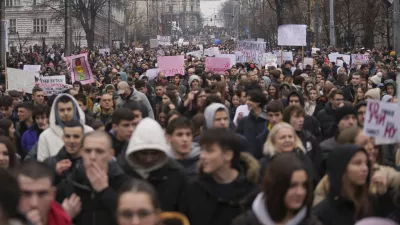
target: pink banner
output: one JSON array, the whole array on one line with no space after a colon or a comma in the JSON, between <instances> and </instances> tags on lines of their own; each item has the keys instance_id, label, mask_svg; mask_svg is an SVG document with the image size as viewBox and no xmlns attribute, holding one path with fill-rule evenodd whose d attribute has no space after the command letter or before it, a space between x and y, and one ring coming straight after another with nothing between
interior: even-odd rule
<instances>
[{"instance_id":1,"label":"pink banner","mask_svg":"<svg viewBox=\"0 0 400 225\"><path fill-rule=\"evenodd\" d=\"M71 74L71 82L80 81L83 85L88 84L90 84L94 82L93 76L88 59L88 53L83 53L83 54L71 56L69 57L65 57L65 60L69 63L69 67Z\"/></svg>"},{"instance_id":2,"label":"pink banner","mask_svg":"<svg viewBox=\"0 0 400 225\"><path fill-rule=\"evenodd\" d=\"M180 74L184 75L185 74L184 65L184 57L183 55L180 55L176 56L159 56L157 59L159 70L159 72L164 72L165 74L165 76L173 76L176 74Z\"/></svg>"},{"instance_id":3,"label":"pink banner","mask_svg":"<svg viewBox=\"0 0 400 225\"><path fill-rule=\"evenodd\" d=\"M220 73L225 71L226 70L230 69L230 59L228 58L223 58L207 57L205 61L205 65L206 71L211 71L216 73Z\"/></svg>"}]
</instances>

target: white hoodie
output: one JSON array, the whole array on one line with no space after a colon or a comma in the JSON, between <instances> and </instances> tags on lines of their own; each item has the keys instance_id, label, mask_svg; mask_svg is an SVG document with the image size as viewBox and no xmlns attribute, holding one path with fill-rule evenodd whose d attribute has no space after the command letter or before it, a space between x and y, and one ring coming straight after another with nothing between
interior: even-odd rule
<instances>
[{"instance_id":1,"label":"white hoodie","mask_svg":"<svg viewBox=\"0 0 400 225\"><path fill-rule=\"evenodd\" d=\"M125 156L127 161L132 168L138 174L143 178L147 179L150 173L155 170L160 168L166 164L168 160L168 151L169 147L166 140L164 132L162 128L156 120L149 118L145 118L140 121L130 139ZM132 154L140 151L144 151L146 150L157 150L162 152L163 154L156 164L148 168L144 168L137 160Z\"/></svg>"},{"instance_id":2,"label":"white hoodie","mask_svg":"<svg viewBox=\"0 0 400 225\"><path fill-rule=\"evenodd\" d=\"M44 161L47 157L55 156L64 145L64 143L62 139L63 135L63 128L56 124L56 110L56 106L58 101L61 96L67 96L71 98L73 103L78 111L80 123L84 125L84 132L87 133L93 131L93 128L89 127L90 126L85 125L85 115L79 106L76 100L71 95L67 94L59 94L55 99L52 106L49 118L49 127L41 133L39 137L38 144L37 161Z\"/></svg>"}]
</instances>

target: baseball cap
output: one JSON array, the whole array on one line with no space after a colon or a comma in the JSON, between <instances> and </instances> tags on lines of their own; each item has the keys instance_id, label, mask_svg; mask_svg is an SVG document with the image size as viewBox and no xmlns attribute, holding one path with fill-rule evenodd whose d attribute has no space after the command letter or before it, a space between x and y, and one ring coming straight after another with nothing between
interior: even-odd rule
<instances>
[{"instance_id":1,"label":"baseball cap","mask_svg":"<svg viewBox=\"0 0 400 225\"><path fill-rule=\"evenodd\" d=\"M117 86L118 90L118 94L123 94L125 93L125 89L130 88L129 84L125 81L120 81L122 82L119 82Z\"/></svg>"}]
</instances>

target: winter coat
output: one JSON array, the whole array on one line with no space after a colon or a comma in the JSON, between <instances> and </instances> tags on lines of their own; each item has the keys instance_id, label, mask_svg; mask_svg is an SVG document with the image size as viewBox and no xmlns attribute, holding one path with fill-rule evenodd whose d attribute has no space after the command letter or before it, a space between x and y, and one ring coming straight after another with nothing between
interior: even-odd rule
<instances>
[{"instance_id":1,"label":"winter coat","mask_svg":"<svg viewBox=\"0 0 400 225\"><path fill-rule=\"evenodd\" d=\"M192 144L191 151L185 159L176 159L173 153L174 150L171 147L169 151L169 156L174 159L184 168L184 172L189 181L194 180L197 176L198 172L197 167L197 163L199 159L201 150L201 148L198 143L194 142Z\"/></svg>"},{"instance_id":2,"label":"winter coat","mask_svg":"<svg viewBox=\"0 0 400 225\"><path fill-rule=\"evenodd\" d=\"M391 189L397 190L400 186L400 172L398 172L394 169L390 167L381 165L375 164L373 169L374 173L381 173L382 176L386 177L387 183L386 187L383 187L383 189L379 189L374 183L371 183L369 189L370 194L375 194L379 193L382 194L386 193L388 189L393 188ZM329 192L329 185L330 187L328 175L325 175L321 180L317 186L314 192L315 197L314 198L314 203L312 204L316 205L326 198Z\"/></svg>"},{"instance_id":3,"label":"winter coat","mask_svg":"<svg viewBox=\"0 0 400 225\"><path fill-rule=\"evenodd\" d=\"M318 177L322 177L325 173L325 171L322 162L323 164L323 156L318 142L314 135L312 135L309 131L305 130L303 130L299 132L296 132L299 137L301 140L306 151L306 155L309 157L312 162L314 166L314 170L318 175Z\"/></svg>"},{"instance_id":4,"label":"winter coat","mask_svg":"<svg viewBox=\"0 0 400 225\"><path fill-rule=\"evenodd\" d=\"M153 109L146 95L132 88L131 91L131 95L125 99L123 99L120 95L116 101L116 108L121 108L123 105L124 104L129 101L133 101L142 103L146 108L148 111L148 117L152 118L152 119L156 118L154 116Z\"/></svg>"},{"instance_id":5,"label":"winter coat","mask_svg":"<svg viewBox=\"0 0 400 225\"><path fill-rule=\"evenodd\" d=\"M38 151L37 156L38 161L43 161L48 157L56 155L60 149L65 145L62 139L63 133L63 128L59 125L63 122L58 118L57 105L58 101L61 96L68 96L71 100L74 106L75 116L74 114L74 119L79 120L84 127L84 132L87 133L94 130L90 127L85 124L85 114L79 106L76 100L71 95L67 94L61 94L56 97L53 103L50 114L49 119L50 127L45 130L40 134L38 142Z\"/></svg>"},{"instance_id":6,"label":"winter coat","mask_svg":"<svg viewBox=\"0 0 400 225\"><path fill-rule=\"evenodd\" d=\"M110 161L108 173L109 187L101 192L96 192L91 186L83 166L83 161L79 160L75 167L73 174L58 185L57 190L57 200L60 204L66 198L70 197L73 193L79 196L82 204L81 211L74 219L74 224L79 225L111 225L116 224L116 220L114 214L116 210L117 200L117 192L122 185L130 179L126 176L115 160Z\"/></svg>"},{"instance_id":7,"label":"winter coat","mask_svg":"<svg viewBox=\"0 0 400 225\"><path fill-rule=\"evenodd\" d=\"M272 220L265 205L264 201L265 198L263 193L260 193L256 198L252 204L252 208L239 216L233 221L232 225L272 225L276 222ZM316 217L311 214L310 216L307 216L307 208L303 207L300 211L298 211L294 217L290 220L284 224L297 225L322 225L317 219Z\"/></svg>"},{"instance_id":8,"label":"winter coat","mask_svg":"<svg viewBox=\"0 0 400 225\"><path fill-rule=\"evenodd\" d=\"M36 124L33 124L27 131L26 130L22 136L21 141L22 148L27 152L29 152L32 148L38 141L38 128Z\"/></svg>"},{"instance_id":9,"label":"winter coat","mask_svg":"<svg viewBox=\"0 0 400 225\"><path fill-rule=\"evenodd\" d=\"M187 186L187 178L184 173L183 168L176 160L168 157L168 153L169 147L165 138L164 132L160 125L155 120L148 118L144 118L137 126L134 133L131 137L125 154L122 153L118 160L126 174L134 178L141 179L146 181L153 185L157 192L161 205L161 209L164 211L177 211L181 197ZM134 156L138 151L149 150L159 150L162 154L157 162L150 167L143 167L140 163L136 161Z\"/></svg>"},{"instance_id":10,"label":"winter coat","mask_svg":"<svg viewBox=\"0 0 400 225\"><path fill-rule=\"evenodd\" d=\"M241 152L241 164L238 177L231 184L218 184L210 175L202 174L193 182L189 186L182 200L180 211L186 215L190 221L191 225L230 225L235 217L242 212L241 203L251 191L257 187L257 184L259 167L257 162L250 154Z\"/></svg>"},{"instance_id":11,"label":"winter coat","mask_svg":"<svg viewBox=\"0 0 400 225\"><path fill-rule=\"evenodd\" d=\"M325 140L334 136L334 129L333 129L335 125L335 116L336 110L335 110L332 108L330 103L328 103L325 105L325 109L324 109L319 112L318 112L316 117L317 119L320 123L322 135L322 139Z\"/></svg>"}]
</instances>

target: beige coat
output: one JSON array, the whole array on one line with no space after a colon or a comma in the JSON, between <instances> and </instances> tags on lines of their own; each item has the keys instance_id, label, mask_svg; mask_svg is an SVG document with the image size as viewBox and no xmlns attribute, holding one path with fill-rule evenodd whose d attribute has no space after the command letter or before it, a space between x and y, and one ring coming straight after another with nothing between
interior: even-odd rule
<instances>
[{"instance_id":1,"label":"beige coat","mask_svg":"<svg viewBox=\"0 0 400 225\"><path fill-rule=\"evenodd\" d=\"M369 193L374 194L378 193L382 194L386 192L388 187L394 188L396 189L400 187L400 172L397 171L391 167L375 164L374 167L374 174L377 173L381 173L387 180L387 185L384 187L378 187L374 184L370 183ZM318 184L314 192L314 200L313 205L315 206L323 200L325 199L329 192L329 180L328 175L325 175Z\"/></svg>"}]
</instances>

